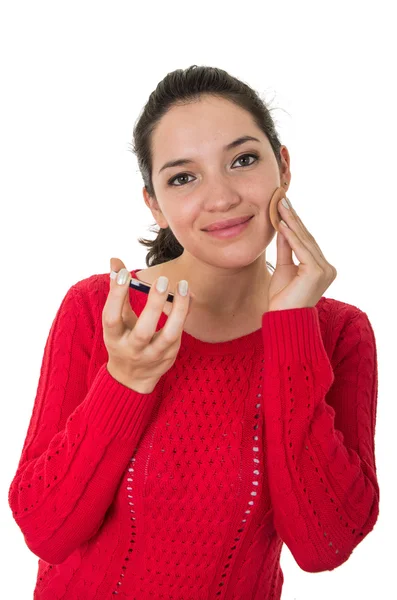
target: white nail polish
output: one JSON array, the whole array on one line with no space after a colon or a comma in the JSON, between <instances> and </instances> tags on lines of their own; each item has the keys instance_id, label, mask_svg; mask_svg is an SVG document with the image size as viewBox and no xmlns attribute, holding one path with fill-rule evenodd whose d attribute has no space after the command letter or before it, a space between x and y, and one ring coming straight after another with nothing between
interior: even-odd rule
<instances>
[{"instance_id":1,"label":"white nail polish","mask_svg":"<svg viewBox=\"0 0 397 600\"><path fill-rule=\"evenodd\" d=\"M157 291L161 292L159 293L164 293L166 290L168 286L169 281L167 277L163 276L160 276L157 281L156 286Z\"/></svg>"},{"instance_id":2,"label":"white nail polish","mask_svg":"<svg viewBox=\"0 0 397 600\"><path fill-rule=\"evenodd\" d=\"M186 296L188 291L188 282L185 280L181 280L178 284L178 291L181 296Z\"/></svg>"},{"instance_id":3,"label":"white nail polish","mask_svg":"<svg viewBox=\"0 0 397 600\"><path fill-rule=\"evenodd\" d=\"M282 203L284 207L288 210L290 209L289 201L285 198L282 198Z\"/></svg>"},{"instance_id":4,"label":"white nail polish","mask_svg":"<svg viewBox=\"0 0 397 600\"><path fill-rule=\"evenodd\" d=\"M116 280L118 285L124 285L127 281L129 274L128 270L126 268L122 268L119 272Z\"/></svg>"}]
</instances>

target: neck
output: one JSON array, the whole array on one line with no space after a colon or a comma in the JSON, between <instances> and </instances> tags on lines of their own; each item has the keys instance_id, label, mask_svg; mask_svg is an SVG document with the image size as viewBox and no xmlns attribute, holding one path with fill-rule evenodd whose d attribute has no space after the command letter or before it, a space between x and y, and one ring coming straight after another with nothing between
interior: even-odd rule
<instances>
[{"instance_id":1,"label":"neck","mask_svg":"<svg viewBox=\"0 0 397 600\"><path fill-rule=\"evenodd\" d=\"M192 309L218 319L244 317L266 311L268 302L268 292L271 276L266 265L266 260L264 256L250 265L231 269L218 267L204 263L189 264L183 255L165 264L162 273L167 274L170 280L170 289L174 286L175 291L178 281L185 278L189 283L189 287L194 296L192 300Z\"/></svg>"}]
</instances>

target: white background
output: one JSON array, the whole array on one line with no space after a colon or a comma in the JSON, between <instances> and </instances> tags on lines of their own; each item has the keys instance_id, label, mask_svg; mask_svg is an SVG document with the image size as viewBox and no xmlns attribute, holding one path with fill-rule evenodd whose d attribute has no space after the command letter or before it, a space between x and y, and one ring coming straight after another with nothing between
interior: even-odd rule
<instances>
[{"instance_id":1,"label":"white background","mask_svg":"<svg viewBox=\"0 0 397 600\"><path fill-rule=\"evenodd\" d=\"M263 95L271 108L282 142L290 150L292 181L287 196L339 275L324 295L352 304L367 313L375 332L378 352L379 389L376 437L376 456L381 497L380 514L376 526L341 567L333 571L311 574L300 569L285 544L280 561L285 575L282 600L387 599L395 597L395 518L396 429L395 338L395 244L396 108L395 79L396 35L391 2L229 2L194 3L186 2L21 2L8 0L0 6L1 93L0 182L3 277L1 285L2 344L1 493L2 598L32 599L38 559L27 547L8 506L7 493L19 459L33 407L44 348L51 324L66 292L74 283L95 273L109 273L109 258L120 257L129 269L145 268L146 249L137 242L137 237L155 237L148 229L155 222L142 197L142 181L130 144L134 124L153 89L168 72L194 64L220 67L241 79ZM276 237L267 250L267 260L276 265Z\"/></svg>"}]
</instances>

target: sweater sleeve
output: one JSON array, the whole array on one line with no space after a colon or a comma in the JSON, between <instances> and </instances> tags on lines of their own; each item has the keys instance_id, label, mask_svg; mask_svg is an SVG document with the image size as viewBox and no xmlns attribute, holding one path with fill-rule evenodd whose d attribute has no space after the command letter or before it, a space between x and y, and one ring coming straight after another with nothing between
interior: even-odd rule
<instances>
[{"instance_id":1,"label":"sweater sleeve","mask_svg":"<svg viewBox=\"0 0 397 600\"><path fill-rule=\"evenodd\" d=\"M280 536L289 548L299 566L306 572L318 572L335 569L346 561L354 549L373 528L377 520L379 509L379 489L377 480L374 445L378 387L377 354L374 334L367 315L359 310L349 317L340 334L333 357L333 368L323 345L317 307L306 307L265 313L262 319L265 355L264 362L264 415L270 491L274 512L275 526Z\"/></svg>"},{"instance_id":2,"label":"sweater sleeve","mask_svg":"<svg viewBox=\"0 0 397 600\"><path fill-rule=\"evenodd\" d=\"M46 343L33 410L17 470L9 489L8 500L14 519L23 533L26 544L32 552L48 563L57 564L62 562L76 549L97 532L114 497L116 489L151 415L159 395L159 383L150 395L138 393L115 380L107 370L107 363L101 365L89 389L86 383L93 335L87 326L90 318L76 284L70 288L63 300L52 324Z\"/></svg>"}]
</instances>

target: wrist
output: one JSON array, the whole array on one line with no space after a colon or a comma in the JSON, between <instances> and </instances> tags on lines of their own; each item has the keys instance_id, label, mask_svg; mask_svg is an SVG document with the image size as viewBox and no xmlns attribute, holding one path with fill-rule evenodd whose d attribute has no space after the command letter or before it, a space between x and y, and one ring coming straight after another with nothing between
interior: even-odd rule
<instances>
[{"instance_id":1,"label":"wrist","mask_svg":"<svg viewBox=\"0 0 397 600\"><path fill-rule=\"evenodd\" d=\"M108 373L119 383L132 390L142 394L148 394L152 393L157 384L157 381L145 380L140 380L134 379L125 375L125 374L118 371L107 363L107 369Z\"/></svg>"}]
</instances>

